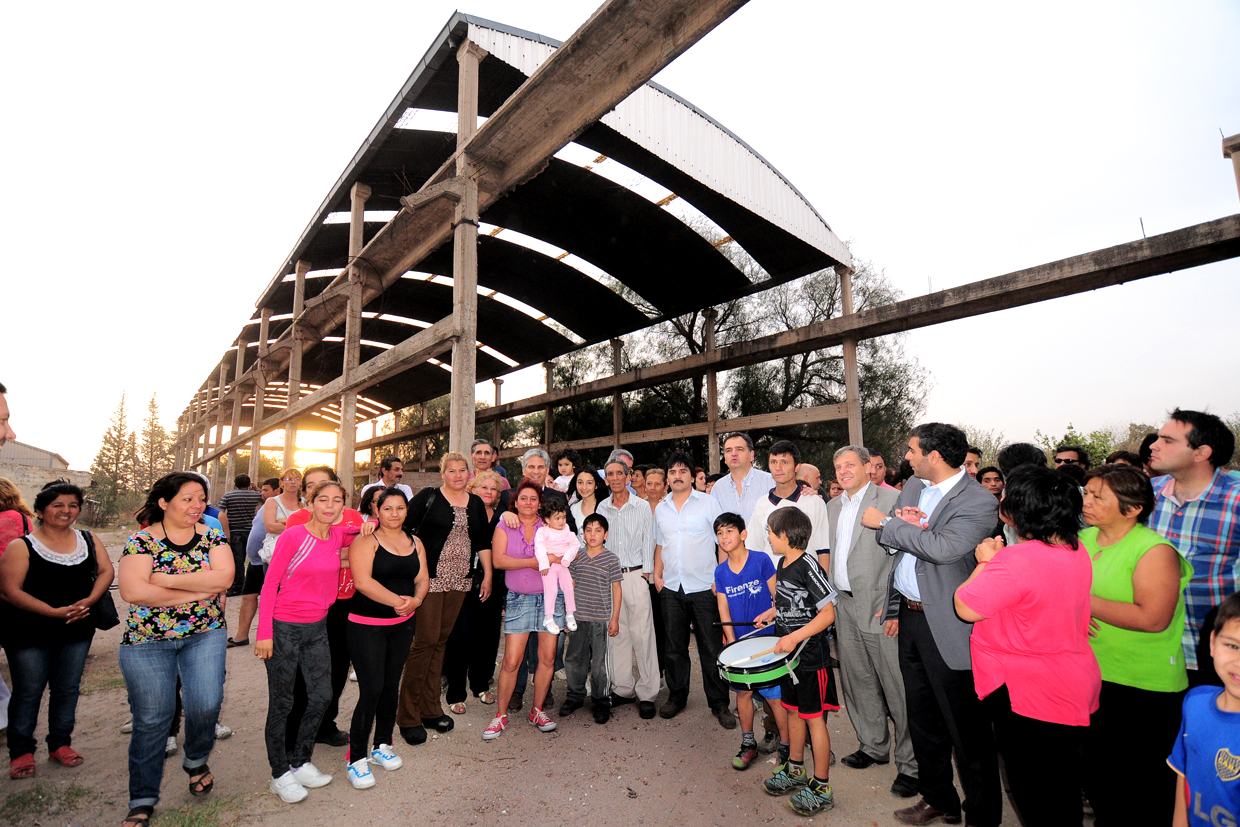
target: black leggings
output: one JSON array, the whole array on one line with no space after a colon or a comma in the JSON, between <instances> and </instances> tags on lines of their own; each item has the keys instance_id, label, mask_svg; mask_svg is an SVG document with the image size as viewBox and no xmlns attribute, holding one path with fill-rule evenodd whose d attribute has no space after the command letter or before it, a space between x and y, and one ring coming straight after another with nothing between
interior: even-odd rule
<instances>
[{"instance_id":1,"label":"black leggings","mask_svg":"<svg viewBox=\"0 0 1240 827\"><path fill-rule=\"evenodd\" d=\"M330 654L330 699L320 722L317 735L321 737L333 735L337 729L336 721L339 711L339 699L347 682L350 660L346 639L347 616L349 611L350 601L338 599L329 609L326 620L327 637ZM297 741L297 733L307 706L307 688L300 671L296 676L293 693L293 703L286 733L286 750L292 755Z\"/></svg>"},{"instance_id":2,"label":"black leggings","mask_svg":"<svg viewBox=\"0 0 1240 827\"><path fill-rule=\"evenodd\" d=\"M347 625L346 635L357 676L359 697L351 719L349 757L349 763L370 756L366 744L371 743L375 746L392 743L401 678L414 636L415 620L411 618L402 623L390 625L369 625L350 621ZM369 740L373 723L374 739Z\"/></svg>"}]
</instances>

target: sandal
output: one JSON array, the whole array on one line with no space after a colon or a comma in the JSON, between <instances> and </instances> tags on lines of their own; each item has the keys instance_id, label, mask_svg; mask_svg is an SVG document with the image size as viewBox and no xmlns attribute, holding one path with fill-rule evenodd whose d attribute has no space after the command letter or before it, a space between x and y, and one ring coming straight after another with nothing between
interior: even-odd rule
<instances>
[{"instance_id":1,"label":"sandal","mask_svg":"<svg viewBox=\"0 0 1240 827\"><path fill-rule=\"evenodd\" d=\"M466 705L462 702L451 704L450 707L450 712L454 715L462 715L466 713Z\"/></svg>"},{"instance_id":2,"label":"sandal","mask_svg":"<svg viewBox=\"0 0 1240 827\"><path fill-rule=\"evenodd\" d=\"M10 779L25 779L33 777L36 773L36 768L33 753L19 756L11 760Z\"/></svg>"},{"instance_id":3,"label":"sandal","mask_svg":"<svg viewBox=\"0 0 1240 827\"><path fill-rule=\"evenodd\" d=\"M83 757L69 746L65 745L50 753L48 757L48 762L56 762L65 767L75 767L80 765L85 761Z\"/></svg>"},{"instance_id":4,"label":"sandal","mask_svg":"<svg viewBox=\"0 0 1240 827\"><path fill-rule=\"evenodd\" d=\"M145 827L149 824L150 818L154 811L154 806L145 805L143 806L133 807L125 818L122 827L133 824L137 827Z\"/></svg>"},{"instance_id":5,"label":"sandal","mask_svg":"<svg viewBox=\"0 0 1240 827\"><path fill-rule=\"evenodd\" d=\"M486 705L494 705L497 701L497 696L488 690L476 694L476 696L480 701L480 702Z\"/></svg>"},{"instance_id":6,"label":"sandal","mask_svg":"<svg viewBox=\"0 0 1240 827\"><path fill-rule=\"evenodd\" d=\"M207 795L212 791L214 784L214 778L207 764L194 768L182 767L189 777L189 790L190 794L196 797L202 797ZM205 782L204 779L211 774L213 779L209 782Z\"/></svg>"}]
</instances>

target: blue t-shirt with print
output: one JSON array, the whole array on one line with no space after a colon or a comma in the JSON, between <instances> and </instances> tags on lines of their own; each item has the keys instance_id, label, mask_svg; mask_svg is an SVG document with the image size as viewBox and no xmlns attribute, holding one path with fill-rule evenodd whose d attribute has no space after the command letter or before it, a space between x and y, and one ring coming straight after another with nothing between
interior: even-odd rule
<instances>
[{"instance_id":1,"label":"blue t-shirt with print","mask_svg":"<svg viewBox=\"0 0 1240 827\"><path fill-rule=\"evenodd\" d=\"M749 550L747 559L739 574L733 572L727 560L717 566L714 577L716 592L725 595L728 601L728 609L733 622L749 622L759 615L771 609L773 605L769 581L775 574L774 564L765 552ZM774 634L773 625L757 632L754 636ZM744 629L734 629L738 637L744 633Z\"/></svg>"},{"instance_id":2,"label":"blue t-shirt with print","mask_svg":"<svg viewBox=\"0 0 1240 827\"><path fill-rule=\"evenodd\" d=\"M1168 762L1175 771L1186 778L1189 795L1187 805L1189 824L1194 826L1213 827L1218 824L1240 824L1240 713L1226 712L1218 709L1217 700L1223 690L1216 686L1201 686L1191 689L1186 695L1182 706L1183 714L1181 728Z\"/></svg>"}]
</instances>

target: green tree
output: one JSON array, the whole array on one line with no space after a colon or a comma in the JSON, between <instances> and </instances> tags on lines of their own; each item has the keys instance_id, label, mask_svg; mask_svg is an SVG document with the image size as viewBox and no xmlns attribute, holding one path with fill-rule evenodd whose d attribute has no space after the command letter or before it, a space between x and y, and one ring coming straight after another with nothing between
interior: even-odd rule
<instances>
[{"instance_id":1,"label":"green tree","mask_svg":"<svg viewBox=\"0 0 1240 827\"><path fill-rule=\"evenodd\" d=\"M88 494L92 501L94 522L97 526L111 521L135 499L135 467L137 463L137 448L136 435L128 427L125 393L121 398L102 437L100 449L91 465L92 483Z\"/></svg>"},{"instance_id":2,"label":"green tree","mask_svg":"<svg viewBox=\"0 0 1240 827\"><path fill-rule=\"evenodd\" d=\"M173 462L172 437L160 422L157 398L154 393L148 403L148 411L142 425L136 448L136 459L134 475L135 490L140 492L147 491L158 479L171 471Z\"/></svg>"},{"instance_id":3,"label":"green tree","mask_svg":"<svg viewBox=\"0 0 1240 827\"><path fill-rule=\"evenodd\" d=\"M1109 454L1118 449L1121 442L1120 434L1113 428L1102 428L1085 433L1076 430L1073 424L1069 423L1062 437L1056 438L1039 430L1035 431L1035 443L1044 449L1048 457L1053 459L1056 447L1062 444L1079 445L1087 451L1091 466L1101 464Z\"/></svg>"},{"instance_id":4,"label":"green tree","mask_svg":"<svg viewBox=\"0 0 1240 827\"><path fill-rule=\"evenodd\" d=\"M1000 449L1008 443L1002 431L987 430L964 424L958 426L964 431L969 444L982 450L981 466L995 465L997 461L997 455Z\"/></svg>"}]
</instances>

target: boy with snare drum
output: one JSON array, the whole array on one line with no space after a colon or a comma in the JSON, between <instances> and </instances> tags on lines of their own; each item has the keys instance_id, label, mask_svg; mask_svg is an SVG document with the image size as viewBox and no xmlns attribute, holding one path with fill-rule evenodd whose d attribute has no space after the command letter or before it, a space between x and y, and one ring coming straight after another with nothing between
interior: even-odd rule
<instances>
[{"instance_id":1,"label":"boy with snare drum","mask_svg":"<svg viewBox=\"0 0 1240 827\"><path fill-rule=\"evenodd\" d=\"M735 513L725 512L715 519L714 528L719 546L728 558L715 569L714 583L725 639L725 646L737 641L736 624L751 625L757 617L772 608L776 574L771 558L763 552L750 552L745 545L747 536L744 520ZM744 771L757 756L757 743L753 730L754 716L753 691L737 690L737 703L742 732L742 744L732 763L733 768ZM761 697L768 700L780 733L779 764L787 762L789 749L787 714L779 702L781 689L777 686L756 690ZM767 627L754 633L752 637L765 637L773 642L774 628Z\"/></svg>"},{"instance_id":2,"label":"boy with snare drum","mask_svg":"<svg viewBox=\"0 0 1240 827\"><path fill-rule=\"evenodd\" d=\"M833 676L828 662L827 629L834 623L837 594L815 556L805 553L813 528L810 518L798 509L784 508L774 511L767 519L768 538L773 553L781 558L776 571L775 607L755 619L764 625L774 620L778 638L775 652L799 652L798 665L780 685L782 707L797 714L789 716L790 756L762 786L771 795L794 793L789 805L798 815L809 816L835 806L829 780L830 737L825 724L824 712L839 710ZM807 735L813 749L813 777L806 772L803 763Z\"/></svg>"}]
</instances>

